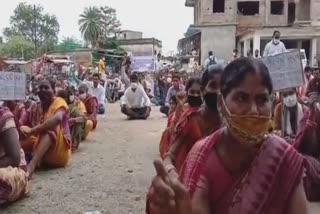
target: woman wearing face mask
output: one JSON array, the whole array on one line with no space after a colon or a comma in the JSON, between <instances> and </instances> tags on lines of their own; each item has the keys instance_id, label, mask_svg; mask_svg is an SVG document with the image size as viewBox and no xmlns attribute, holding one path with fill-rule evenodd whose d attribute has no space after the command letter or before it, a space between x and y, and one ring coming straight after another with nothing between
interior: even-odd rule
<instances>
[{"instance_id":1,"label":"woman wearing face mask","mask_svg":"<svg viewBox=\"0 0 320 214\"><path fill-rule=\"evenodd\" d=\"M174 111L170 111L168 119L168 124L167 129L163 132L159 147L160 149L160 154L163 159L169 147L170 140L176 126L180 119L185 120L182 118L185 118L194 113L198 111L198 110L202 104L201 89L201 80L197 78L190 78L186 85L186 90L187 96L183 93L184 94L181 93L175 96L177 103L176 107L175 107Z\"/></svg>"},{"instance_id":2,"label":"woman wearing face mask","mask_svg":"<svg viewBox=\"0 0 320 214\"><path fill-rule=\"evenodd\" d=\"M85 84L81 84L78 89L79 93L79 99L82 101L86 108L86 114L87 118L85 130L85 139L89 134L89 133L97 127L97 120L98 102L97 98L89 94L89 89L87 85Z\"/></svg>"},{"instance_id":3,"label":"woman wearing face mask","mask_svg":"<svg viewBox=\"0 0 320 214\"><path fill-rule=\"evenodd\" d=\"M23 125L26 125L19 128L26 138L25 142L22 143L22 148L29 153L32 153L32 158L28 166L28 172L31 176L39 164L43 163L51 167L65 167L68 163L71 156L71 136L69 131L68 114L68 106L64 99L54 96L54 85L47 80L44 80L39 83L39 88L38 95L40 99L40 103L36 103L31 106L27 113L27 119Z\"/></svg>"},{"instance_id":4,"label":"woman wearing face mask","mask_svg":"<svg viewBox=\"0 0 320 214\"><path fill-rule=\"evenodd\" d=\"M295 137L296 136L299 125L304 116L304 112L306 111L306 108L298 102L297 93L295 89L289 89L281 92L282 102L277 105L275 109L274 116L274 129L278 135L284 137L289 141L291 142Z\"/></svg>"},{"instance_id":5,"label":"woman wearing face mask","mask_svg":"<svg viewBox=\"0 0 320 214\"><path fill-rule=\"evenodd\" d=\"M170 175L161 161L154 161L157 174L153 181L153 190L149 196L150 200L149 213L156 214L207 214L211 213L226 214L245 214L249 213L256 214L308 214L308 206L302 182L304 171L302 157L287 143L280 137L268 133L270 127L272 111L270 95L273 89L272 82L266 67L262 62L254 59L243 58L234 61L225 68L221 78L221 93L218 100L218 105L226 126L220 129L209 136L197 142L190 152L180 173L180 181Z\"/></svg>"},{"instance_id":6,"label":"woman wearing face mask","mask_svg":"<svg viewBox=\"0 0 320 214\"><path fill-rule=\"evenodd\" d=\"M58 92L58 97L60 97L64 99L67 103L69 107L69 113L70 117L69 119L70 131L72 139L72 151L76 151L78 148L80 143L85 137L86 112L85 106L84 105L80 100L76 99L74 95L72 90L69 88L65 89L67 90L62 90Z\"/></svg>"}]
</instances>

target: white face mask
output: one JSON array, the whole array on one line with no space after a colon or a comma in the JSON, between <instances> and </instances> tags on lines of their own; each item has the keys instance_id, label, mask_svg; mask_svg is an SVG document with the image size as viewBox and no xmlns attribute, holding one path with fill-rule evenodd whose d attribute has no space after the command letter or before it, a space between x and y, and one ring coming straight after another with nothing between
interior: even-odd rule
<instances>
[{"instance_id":1,"label":"white face mask","mask_svg":"<svg viewBox=\"0 0 320 214\"><path fill-rule=\"evenodd\" d=\"M296 106L297 102L297 97L294 93L294 95L288 96L284 98L283 99L284 104L285 106L291 108L289 107L293 107Z\"/></svg>"},{"instance_id":2,"label":"white face mask","mask_svg":"<svg viewBox=\"0 0 320 214\"><path fill-rule=\"evenodd\" d=\"M0 101L0 106L3 106L4 102L5 101Z\"/></svg>"},{"instance_id":3,"label":"white face mask","mask_svg":"<svg viewBox=\"0 0 320 214\"><path fill-rule=\"evenodd\" d=\"M131 87L132 89L136 89L138 86L138 84L136 83L131 83Z\"/></svg>"},{"instance_id":4,"label":"white face mask","mask_svg":"<svg viewBox=\"0 0 320 214\"><path fill-rule=\"evenodd\" d=\"M86 99L87 95L87 93L82 93L84 94L80 94L79 97L79 98L83 100Z\"/></svg>"},{"instance_id":5,"label":"white face mask","mask_svg":"<svg viewBox=\"0 0 320 214\"><path fill-rule=\"evenodd\" d=\"M72 94L69 98L70 102L72 102L73 103L75 99L75 96L73 95Z\"/></svg>"},{"instance_id":6,"label":"white face mask","mask_svg":"<svg viewBox=\"0 0 320 214\"><path fill-rule=\"evenodd\" d=\"M273 42L275 44L279 44L280 43L280 39L275 39L274 37Z\"/></svg>"}]
</instances>

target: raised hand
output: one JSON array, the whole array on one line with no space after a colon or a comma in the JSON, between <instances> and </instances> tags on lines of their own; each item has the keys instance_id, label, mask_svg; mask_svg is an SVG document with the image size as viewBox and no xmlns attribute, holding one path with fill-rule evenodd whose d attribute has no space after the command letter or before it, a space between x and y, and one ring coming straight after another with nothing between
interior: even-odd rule
<instances>
[{"instance_id":1,"label":"raised hand","mask_svg":"<svg viewBox=\"0 0 320 214\"><path fill-rule=\"evenodd\" d=\"M156 170L157 174L153 181L152 185L153 189L153 193L150 202L150 208L152 214L192 214L191 203L190 197L188 192L182 183L178 180L176 176L170 176L167 172L161 160L154 161L154 166Z\"/></svg>"}]
</instances>

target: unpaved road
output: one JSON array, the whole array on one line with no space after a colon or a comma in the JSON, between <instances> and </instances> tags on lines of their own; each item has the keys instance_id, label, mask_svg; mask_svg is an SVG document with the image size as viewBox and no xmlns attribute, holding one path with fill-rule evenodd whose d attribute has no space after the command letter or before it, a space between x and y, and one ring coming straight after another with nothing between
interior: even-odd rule
<instances>
[{"instance_id":1,"label":"unpaved road","mask_svg":"<svg viewBox=\"0 0 320 214\"><path fill-rule=\"evenodd\" d=\"M99 211L104 214L143 214L145 207L145 195L151 179L154 172L152 164L152 160L157 157L158 151L158 143L162 132L165 127L166 121L159 112L158 108L154 108L150 118L145 121L127 121L125 117L120 114L119 104L108 104L107 117L99 119L98 129L89 137L88 142L83 143L79 151L73 155L71 163L67 168L47 171L40 171L35 174L32 183L32 187L31 196L4 209L0 210L0 213L17 214L83 214L88 211ZM312 214L320 214L320 205L314 204Z\"/></svg>"}]
</instances>

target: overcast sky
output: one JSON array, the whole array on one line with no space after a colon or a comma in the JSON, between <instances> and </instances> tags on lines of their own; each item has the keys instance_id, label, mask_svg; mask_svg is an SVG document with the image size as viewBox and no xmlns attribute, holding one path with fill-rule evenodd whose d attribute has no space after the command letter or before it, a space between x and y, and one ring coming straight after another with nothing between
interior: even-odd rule
<instances>
[{"instance_id":1,"label":"overcast sky","mask_svg":"<svg viewBox=\"0 0 320 214\"><path fill-rule=\"evenodd\" d=\"M141 31L144 33L144 37L154 37L163 41L163 53L173 50L176 51L176 48L178 39L182 38L188 27L193 21L193 10L184 6L185 0L66 0L62 1L58 0L26 0L24 1L32 4L37 3L42 5L46 11L57 16L60 24L60 39L64 36L73 36L81 40L81 36L78 30L78 22L79 14L82 13L85 7L91 5L103 6L104 5L111 6L117 10L118 18L122 24L122 29L126 29ZM1 19L0 20L0 27L1 31L9 25L9 17L12 15L15 8L21 0L6 0L0 8Z\"/></svg>"}]
</instances>

